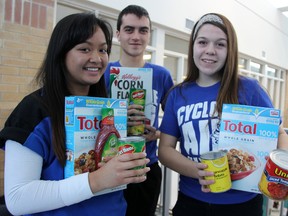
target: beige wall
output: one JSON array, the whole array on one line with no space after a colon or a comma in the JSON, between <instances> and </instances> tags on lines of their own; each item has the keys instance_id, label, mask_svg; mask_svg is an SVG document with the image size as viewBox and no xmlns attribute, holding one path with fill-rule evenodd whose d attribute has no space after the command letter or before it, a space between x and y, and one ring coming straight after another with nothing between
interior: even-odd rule
<instances>
[{"instance_id":1,"label":"beige wall","mask_svg":"<svg viewBox=\"0 0 288 216\"><path fill-rule=\"evenodd\" d=\"M34 89L31 86L31 82L36 72L40 65L47 47L50 35L53 27L55 0L33 0L29 1L21 0L0 0L0 130L1 130L8 116L21 99L28 93ZM0 195L3 195L3 173L4 153L1 149L0 154Z\"/></svg>"}]
</instances>

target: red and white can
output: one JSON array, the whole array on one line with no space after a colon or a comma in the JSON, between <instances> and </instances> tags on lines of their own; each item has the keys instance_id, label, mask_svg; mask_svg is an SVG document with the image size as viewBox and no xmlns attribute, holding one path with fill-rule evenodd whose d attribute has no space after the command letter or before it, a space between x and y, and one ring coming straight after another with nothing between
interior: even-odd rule
<instances>
[{"instance_id":1,"label":"red and white can","mask_svg":"<svg viewBox=\"0 0 288 216\"><path fill-rule=\"evenodd\" d=\"M288 198L288 151L280 149L276 149L271 152L268 159L267 160L263 173L258 185L260 191L266 196L271 199L276 200L287 200Z\"/></svg>"}]
</instances>

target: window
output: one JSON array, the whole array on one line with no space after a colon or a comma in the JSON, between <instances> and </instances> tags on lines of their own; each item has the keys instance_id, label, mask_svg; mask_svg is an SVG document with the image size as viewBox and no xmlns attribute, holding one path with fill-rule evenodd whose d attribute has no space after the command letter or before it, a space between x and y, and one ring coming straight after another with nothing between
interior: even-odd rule
<instances>
[{"instance_id":1,"label":"window","mask_svg":"<svg viewBox=\"0 0 288 216\"><path fill-rule=\"evenodd\" d=\"M267 75L272 77L276 77L276 69L272 68L268 66L267 69Z\"/></svg>"},{"instance_id":2,"label":"window","mask_svg":"<svg viewBox=\"0 0 288 216\"><path fill-rule=\"evenodd\" d=\"M258 63L254 63L256 62L251 61L250 66L250 70L254 72L261 73L261 65Z\"/></svg>"},{"instance_id":3,"label":"window","mask_svg":"<svg viewBox=\"0 0 288 216\"><path fill-rule=\"evenodd\" d=\"M115 19L110 18L106 16L100 15L99 16L99 17L109 22L112 27L113 31L113 37L116 37L117 24L117 20Z\"/></svg>"},{"instance_id":4,"label":"window","mask_svg":"<svg viewBox=\"0 0 288 216\"><path fill-rule=\"evenodd\" d=\"M183 79L184 80L187 76L188 62L187 58L185 58L184 61L184 66L183 77L182 75Z\"/></svg>"},{"instance_id":5,"label":"window","mask_svg":"<svg viewBox=\"0 0 288 216\"><path fill-rule=\"evenodd\" d=\"M65 5L57 4L57 5L56 22L60 21L60 20L68 15L72 14L77 13L85 12L85 10L83 9L71 7L69 7Z\"/></svg>"},{"instance_id":6,"label":"window","mask_svg":"<svg viewBox=\"0 0 288 216\"><path fill-rule=\"evenodd\" d=\"M177 58L175 57L169 56L165 56L164 59L164 66L170 71L172 78L174 82L177 80L177 67L178 63L177 62Z\"/></svg>"},{"instance_id":7,"label":"window","mask_svg":"<svg viewBox=\"0 0 288 216\"><path fill-rule=\"evenodd\" d=\"M241 69L246 69L247 61L246 59L242 58L241 57L238 61L238 68Z\"/></svg>"},{"instance_id":8,"label":"window","mask_svg":"<svg viewBox=\"0 0 288 216\"><path fill-rule=\"evenodd\" d=\"M109 57L109 61L115 61L119 60L119 58L121 54L121 50L119 45L118 44L114 44L113 42L112 46L111 53Z\"/></svg>"},{"instance_id":9,"label":"window","mask_svg":"<svg viewBox=\"0 0 288 216\"><path fill-rule=\"evenodd\" d=\"M166 34L165 37L165 49L168 50L180 53L187 54L188 54L189 42L183 39L174 37Z\"/></svg>"}]
</instances>

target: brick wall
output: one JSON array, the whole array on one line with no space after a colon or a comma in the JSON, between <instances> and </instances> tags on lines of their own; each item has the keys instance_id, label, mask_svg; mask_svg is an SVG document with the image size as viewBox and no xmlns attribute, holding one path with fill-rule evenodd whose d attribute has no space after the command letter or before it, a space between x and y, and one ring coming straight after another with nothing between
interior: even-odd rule
<instances>
[{"instance_id":1,"label":"brick wall","mask_svg":"<svg viewBox=\"0 0 288 216\"><path fill-rule=\"evenodd\" d=\"M14 108L25 95L35 89L35 86L31 85L31 82L41 63L44 56L53 26L54 14L55 0L0 0L0 130L1 130L8 116ZM3 173L0 169L0 195L3 195ZM1 151L0 158L0 168L3 166L3 159L4 155Z\"/></svg>"}]
</instances>

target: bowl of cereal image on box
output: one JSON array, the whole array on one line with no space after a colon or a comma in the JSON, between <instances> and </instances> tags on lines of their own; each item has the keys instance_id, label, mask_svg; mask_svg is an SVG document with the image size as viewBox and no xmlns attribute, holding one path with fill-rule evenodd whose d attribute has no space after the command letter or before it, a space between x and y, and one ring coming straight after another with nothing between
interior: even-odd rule
<instances>
[{"instance_id":1,"label":"bowl of cereal image on box","mask_svg":"<svg viewBox=\"0 0 288 216\"><path fill-rule=\"evenodd\" d=\"M248 176L260 167L261 164L258 158L252 153L247 150L242 148L243 147L239 147L233 146L235 147L227 147L222 149L223 152L224 150L227 154L228 161L230 172L232 182L233 181L242 179Z\"/></svg>"},{"instance_id":2,"label":"bowl of cereal image on box","mask_svg":"<svg viewBox=\"0 0 288 216\"><path fill-rule=\"evenodd\" d=\"M86 149L79 152L79 154L75 157L74 164L74 173L75 175L87 172L91 172L95 170L96 169L95 164L95 152L94 150Z\"/></svg>"}]
</instances>

